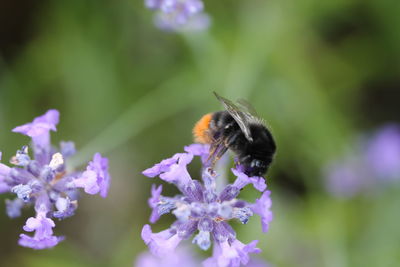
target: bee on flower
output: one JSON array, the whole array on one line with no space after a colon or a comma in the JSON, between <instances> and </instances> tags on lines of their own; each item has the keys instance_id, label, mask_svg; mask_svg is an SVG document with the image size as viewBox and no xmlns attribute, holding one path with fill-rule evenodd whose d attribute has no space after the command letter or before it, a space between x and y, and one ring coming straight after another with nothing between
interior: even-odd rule
<instances>
[{"instance_id":1,"label":"bee on flower","mask_svg":"<svg viewBox=\"0 0 400 267\"><path fill-rule=\"evenodd\" d=\"M159 176L161 180L174 184L180 190L181 194L171 197L161 195L162 186L152 186L152 195L148 202L152 210L150 222L154 223L164 214L171 213L176 216L176 221L167 229L158 233L153 233L150 225L145 225L142 230L142 238L153 254L159 257L164 257L174 251L181 241L189 238L196 233L192 241L203 250L208 250L213 242L213 255L203 262L204 266L216 266L220 267L235 266L248 263L250 259L249 253L260 253L260 249L255 246L259 241L255 240L246 245L237 239L235 231L228 223L232 220L238 220L245 225L254 214L260 215L263 232L267 232L272 218L270 193L263 177L250 177L246 175L240 165L230 170L237 178L233 183L226 185L222 188L218 188L216 181L218 174L206 164L209 153L209 145L203 144L193 144L184 148L186 153L177 153L173 157L165 159L142 173L149 178ZM249 184L262 193L260 198L254 203L250 203L238 198L240 191ZM201 182L191 177L186 167L196 156L200 157L204 167L201 174Z\"/></svg>"}]
</instances>

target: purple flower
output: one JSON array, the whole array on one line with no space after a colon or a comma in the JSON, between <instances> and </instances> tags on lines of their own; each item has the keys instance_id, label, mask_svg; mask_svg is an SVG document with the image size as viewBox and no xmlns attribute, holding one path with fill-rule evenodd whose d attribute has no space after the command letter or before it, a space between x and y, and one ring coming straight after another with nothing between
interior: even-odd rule
<instances>
[{"instance_id":1,"label":"purple flower","mask_svg":"<svg viewBox=\"0 0 400 267\"><path fill-rule=\"evenodd\" d=\"M158 203L160 203L160 198L162 190L162 186L161 184L158 188L154 185L152 185L151 192L152 196L148 201L149 206L153 209L149 220L151 223L155 223L160 217L160 213L158 209Z\"/></svg>"},{"instance_id":2,"label":"purple flower","mask_svg":"<svg viewBox=\"0 0 400 267\"><path fill-rule=\"evenodd\" d=\"M100 192L100 194L104 199L107 195L110 181L110 177L108 171L108 159L101 157L100 153L96 153L91 161L87 167L86 171L82 174L80 178L75 179L74 182L75 186L84 188L85 192L89 194L96 194Z\"/></svg>"},{"instance_id":3,"label":"purple flower","mask_svg":"<svg viewBox=\"0 0 400 267\"><path fill-rule=\"evenodd\" d=\"M203 263L203 267L211 267L215 266L222 267L238 267L242 265L240 264L247 265L250 259L249 253L259 253L262 251L256 247L257 239L246 245L237 240L236 240L230 244L226 241L221 243L217 243L214 247L214 251L213 256L207 259Z\"/></svg>"},{"instance_id":4,"label":"purple flower","mask_svg":"<svg viewBox=\"0 0 400 267\"><path fill-rule=\"evenodd\" d=\"M378 188L387 182L400 179L400 126L394 125L387 125L376 131L376 133L369 138L362 137L361 140L351 153L344 156L339 160L330 163L325 170L326 186L328 192L337 197L351 197L357 194Z\"/></svg>"},{"instance_id":5,"label":"purple flower","mask_svg":"<svg viewBox=\"0 0 400 267\"><path fill-rule=\"evenodd\" d=\"M55 131L57 131L56 126L59 122L59 112L56 110L48 110L45 114L36 118L31 122L15 128L11 131L18 133L21 133L30 137L35 138L43 137L48 135L50 130Z\"/></svg>"},{"instance_id":6,"label":"purple flower","mask_svg":"<svg viewBox=\"0 0 400 267\"><path fill-rule=\"evenodd\" d=\"M59 112L56 110L49 110L43 115L36 118L31 122L17 127L12 130L14 132L23 134L28 136L32 138L32 143L34 150L35 158L40 164L44 164L50 160L51 147L50 144L50 130L56 131L56 126L59 122Z\"/></svg>"},{"instance_id":7,"label":"purple flower","mask_svg":"<svg viewBox=\"0 0 400 267\"><path fill-rule=\"evenodd\" d=\"M337 197L350 197L355 195L367 189L371 184L371 177L368 173L363 170L363 164L358 158L352 157L347 157L343 161L331 163L331 165L327 167L325 176L326 180L326 188L329 193Z\"/></svg>"},{"instance_id":8,"label":"purple flower","mask_svg":"<svg viewBox=\"0 0 400 267\"><path fill-rule=\"evenodd\" d=\"M8 176L10 172L11 168L1 163L0 164L0 193L6 192L10 190L10 186L7 184L6 179ZM0 151L0 161L2 157L2 154Z\"/></svg>"},{"instance_id":9,"label":"purple flower","mask_svg":"<svg viewBox=\"0 0 400 267\"><path fill-rule=\"evenodd\" d=\"M366 163L371 169L375 176L382 179L400 179L400 127L396 125L387 125L378 131L371 139L368 143L366 149Z\"/></svg>"},{"instance_id":10,"label":"purple flower","mask_svg":"<svg viewBox=\"0 0 400 267\"><path fill-rule=\"evenodd\" d=\"M248 177L243 171L235 169L231 169L233 173L237 176L237 178L234 184L232 184L240 189L251 183L255 189L262 192L263 191L267 188L267 186L263 177L258 177L256 176L252 177Z\"/></svg>"},{"instance_id":11,"label":"purple flower","mask_svg":"<svg viewBox=\"0 0 400 267\"><path fill-rule=\"evenodd\" d=\"M152 178L159 175L160 173L168 171L172 165L177 163L180 154L176 154L171 158L166 159L157 164L150 168L142 172L142 174L147 176L148 177Z\"/></svg>"},{"instance_id":12,"label":"purple flower","mask_svg":"<svg viewBox=\"0 0 400 267\"><path fill-rule=\"evenodd\" d=\"M23 246L38 249L50 248L58 244L63 238L53 236L54 221L50 218L64 219L73 215L77 207L78 189L82 186L86 192L92 194L100 193L103 198L107 195L110 179L108 172L108 160L97 153L84 172L68 172L65 159L75 153L74 143L70 142L61 142L59 153L50 144L50 131L56 131L56 126L59 121L59 114L57 110L50 110L45 114L36 118L30 123L17 127L13 131L32 137L33 153L32 159L27 146L23 146L9 162L15 166L11 168L0 163L0 192L12 192L18 197L13 200L6 200L6 210L9 217L14 218L21 215L21 208L27 205L33 204L36 211L36 217L28 218L24 230L30 232L36 231L32 237L21 233L19 244Z\"/></svg>"},{"instance_id":13,"label":"purple flower","mask_svg":"<svg viewBox=\"0 0 400 267\"><path fill-rule=\"evenodd\" d=\"M205 165L209 162L207 162L209 155L209 151L210 147L209 145L197 144L196 143L184 147L184 151L195 156L199 156L201 159L203 165Z\"/></svg>"},{"instance_id":14,"label":"purple flower","mask_svg":"<svg viewBox=\"0 0 400 267\"><path fill-rule=\"evenodd\" d=\"M53 235L53 231L52 228L56 226L52 220L46 216L47 211L47 207L43 205L38 208L36 218L32 217L27 220L25 225L23 229L28 232L36 231L33 237L29 236L25 234L21 234L20 237L19 243L21 246L28 247L35 249L44 249L53 247L65 238L59 237Z\"/></svg>"},{"instance_id":15,"label":"purple flower","mask_svg":"<svg viewBox=\"0 0 400 267\"><path fill-rule=\"evenodd\" d=\"M209 25L209 19L207 15L202 12L204 8L204 3L200 0L145 0L145 4L147 8L152 9L157 11L155 18L155 22L156 26L164 30L170 31L189 30L201 30L207 28Z\"/></svg>"},{"instance_id":16,"label":"purple flower","mask_svg":"<svg viewBox=\"0 0 400 267\"><path fill-rule=\"evenodd\" d=\"M266 190L268 191L263 192L263 193L261 197L262 198L256 199L255 205L254 203L251 208L253 212L257 214L261 217L262 227L262 231L264 232L268 232L269 227L269 223L272 221L273 217L272 211L270 209L272 205L272 202L270 196L270 191Z\"/></svg>"},{"instance_id":17,"label":"purple flower","mask_svg":"<svg viewBox=\"0 0 400 267\"><path fill-rule=\"evenodd\" d=\"M142 230L141 236L144 241L154 255L161 257L163 257L173 252L174 250L182 239L181 237L169 230L166 230L159 233L152 233L151 227L149 225L145 225Z\"/></svg>"},{"instance_id":18,"label":"purple flower","mask_svg":"<svg viewBox=\"0 0 400 267\"><path fill-rule=\"evenodd\" d=\"M214 255L207 262L213 266L236 266L249 263L249 253L260 253L259 249L255 247L257 240L247 245L240 242L236 237L235 232L228 222L235 219L245 224L255 212L260 215L264 232L268 230L268 225L272 218L271 208L270 191L265 191L261 197L253 205L237 198L241 189L251 183L258 191L263 191L267 188L263 177L249 177L242 172L240 168L232 169L232 173L237 176L235 182L218 189L216 181L218 177L216 172L206 165L202 168L202 183L197 180L192 179L187 170L187 166L192 160L194 155L203 158L208 157L208 146L200 145L185 146L186 153L180 153L162 161L151 168L146 170L142 173L151 178L157 175L164 181L174 184L182 194L172 197L161 196L161 187L152 186L152 196L148 202L153 211L150 220L153 224L162 214L173 213L177 219L168 229L158 233L152 233L149 225L144 226L142 232L142 238L154 255L161 257L172 253L181 241L189 238L197 232L192 242L196 244L203 250L207 250L214 241Z\"/></svg>"},{"instance_id":19,"label":"purple flower","mask_svg":"<svg viewBox=\"0 0 400 267\"><path fill-rule=\"evenodd\" d=\"M142 172L142 174L152 178L159 175L161 179L167 182L173 182L179 184L183 184L190 180L191 180L190 176L186 168L187 164L190 163L193 158L193 155L189 153L177 153L171 158L166 159L150 168Z\"/></svg>"}]
</instances>

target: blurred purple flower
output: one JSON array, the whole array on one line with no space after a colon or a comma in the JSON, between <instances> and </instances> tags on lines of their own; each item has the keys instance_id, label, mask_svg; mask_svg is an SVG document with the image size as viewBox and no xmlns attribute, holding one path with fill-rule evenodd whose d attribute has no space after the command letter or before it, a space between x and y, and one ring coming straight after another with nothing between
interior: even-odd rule
<instances>
[{"instance_id":1,"label":"blurred purple flower","mask_svg":"<svg viewBox=\"0 0 400 267\"><path fill-rule=\"evenodd\" d=\"M73 142L61 142L61 151L57 152L50 144L50 131L56 131L56 126L59 121L59 112L55 110L50 110L43 115L36 118L30 123L14 128L14 131L31 137L34 157L29 156L28 146L23 146L9 162L15 166L11 168L0 163L0 192L8 192L15 193L17 198L13 200L6 200L6 209L8 217L13 218L21 216L21 208L28 205L33 204L36 212L36 217L28 218L24 230L29 232L36 231L33 237L24 234L20 235L19 245L39 249L49 248L58 244L64 238L53 236L52 228L56 225L51 218L64 219L73 215L77 207L78 189L82 186L87 193L94 194L99 193L103 197L107 196L110 180L108 172L108 160L97 153L87 167L86 171L67 173L66 168L67 159L76 152Z\"/></svg>"},{"instance_id":2,"label":"blurred purple flower","mask_svg":"<svg viewBox=\"0 0 400 267\"><path fill-rule=\"evenodd\" d=\"M145 0L145 4L147 8L151 9L156 10L155 21L155 25L161 29L169 31L192 30L202 30L208 27L210 22L207 14L203 13L204 5L201 0Z\"/></svg>"},{"instance_id":3,"label":"blurred purple flower","mask_svg":"<svg viewBox=\"0 0 400 267\"><path fill-rule=\"evenodd\" d=\"M159 266L168 267L176 267L180 266L191 267L197 267L201 264L199 260L193 253L188 247L184 247L177 249L174 253L170 253L161 258L157 257L152 254L148 252L145 252L139 255L134 265L134 266L139 267L161 267Z\"/></svg>"},{"instance_id":4,"label":"blurred purple flower","mask_svg":"<svg viewBox=\"0 0 400 267\"><path fill-rule=\"evenodd\" d=\"M326 168L325 179L326 177L326 188L329 193L337 197L350 197L355 195L365 190L369 186L370 182L370 178L363 168L359 161L361 159L354 157L348 157L342 162L335 162Z\"/></svg>"},{"instance_id":5,"label":"blurred purple flower","mask_svg":"<svg viewBox=\"0 0 400 267\"><path fill-rule=\"evenodd\" d=\"M331 162L325 171L326 185L328 192L336 196L343 197L350 197L363 192L373 189L382 184L383 181L400 180L400 127L396 125L387 125L377 130L376 133L367 139L363 138L351 155L346 155L342 161Z\"/></svg>"},{"instance_id":6,"label":"blurred purple flower","mask_svg":"<svg viewBox=\"0 0 400 267\"><path fill-rule=\"evenodd\" d=\"M246 245L237 240L235 230L227 223L234 218L245 224L254 213L260 214L264 233L268 230L268 224L272 220L270 192L265 190L266 186L264 178L260 177L249 177L240 171L240 166L232 170L233 174L237 176L235 182L226 186L220 190L217 189L216 179L217 175L213 169L204 166L202 172L202 183L192 179L187 170L187 166L196 155L203 159L208 157L208 147L201 145L193 145L185 147L186 153L179 153L170 158L166 159L143 172L147 177L153 177L157 175L163 180L176 186L182 194L172 197L161 196L161 187L152 186L152 196L149 200L149 204L153 211L150 220L153 224L162 214L173 213L177 219L168 229L158 233L153 233L149 225L144 226L142 232L142 238L154 255L161 257L171 254L182 240L190 238L194 233L198 231L193 240L202 250L207 250L214 240L214 255L204 263L208 266L237 266L249 263L249 253L257 253L261 251L256 247L257 241L253 241ZM265 193L253 204L237 199L241 189L250 184L260 191Z\"/></svg>"},{"instance_id":7,"label":"blurred purple flower","mask_svg":"<svg viewBox=\"0 0 400 267\"><path fill-rule=\"evenodd\" d=\"M141 253L137 258L134 264L135 267L157 267L161 266L166 267L175 267L179 266L192 267L197 267L202 265L205 267L215 267L219 265L211 258L206 260L202 262L197 255L194 255L193 251L189 247L183 246L178 248L172 253L167 254L162 258L155 256L148 252ZM270 265L260 259L251 259L246 266L249 267L269 267Z\"/></svg>"},{"instance_id":8,"label":"blurred purple flower","mask_svg":"<svg viewBox=\"0 0 400 267\"><path fill-rule=\"evenodd\" d=\"M371 139L367 145L366 150L366 163L371 169L371 170L376 177L384 179L400 179L400 127L396 125L387 125L378 131Z\"/></svg>"}]
</instances>

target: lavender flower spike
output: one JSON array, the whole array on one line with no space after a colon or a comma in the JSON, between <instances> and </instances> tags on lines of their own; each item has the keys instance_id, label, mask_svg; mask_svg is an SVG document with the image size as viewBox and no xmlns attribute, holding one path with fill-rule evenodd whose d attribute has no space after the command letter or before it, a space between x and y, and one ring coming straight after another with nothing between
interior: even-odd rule
<instances>
[{"instance_id":1,"label":"lavender flower spike","mask_svg":"<svg viewBox=\"0 0 400 267\"><path fill-rule=\"evenodd\" d=\"M207 28L209 24L209 20L208 15L202 12L204 8L204 3L200 0L145 0L145 4L147 8L152 9L157 11L155 18L155 22L156 26L164 30L171 31L178 31L186 29L193 30L201 30Z\"/></svg>"},{"instance_id":2,"label":"lavender flower spike","mask_svg":"<svg viewBox=\"0 0 400 267\"><path fill-rule=\"evenodd\" d=\"M229 184L219 190L216 183L217 175L214 170L205 165L202 171L202 183L197 180L191 178L187 170L187 166L192 160L195 155L203 159L208 158L208 149L199 145L192 145L185 148L186 153L179 153L168 159L164 160L142 173L151 178L158 175L161 179L177 186L182 194L172 197L161 196L161 187L152 186L152 196L149 201L149 205L153 209L150 221L154 223L161 215L168 213L174 214L177 220L167 229L159 233L153 233L149 225L144 226L142 232L142 238L155 256L164 257L172 252L182 240L189 238L198 231L192 241L203 250L208 250L214 242L214 252L212 257L204 262L204 266L231 267L249 263L249 254L261 252L256 246L258 241L253 241L246 245L240 242L236 237L236 233L228 223L231 220L236 219L245 225L255 212L260 215L264 232L268 231L268 226L272 218L270 192L265 190L267 185L262 177L249 177L241 171L240 166L231 170L238 177L233 184ZM264 191L261 197L253 205L237 198L241 189L250 184L260 191Z\"/></svg>"},{"instance_id":3,"label":"lavender flower spike","mask_svg":"<svg viewBox=\"0 0 400 267\"><path fill-rule=\"evenodd\" d=\"M49 110L43 115L36 118L31 122L21 126L16 127L13 131L32 137L33 157L31 157L27 146L23 146L10 161L15 167L9 167L0 163L0 193L5 192L13 193L18 197L13 200L6 200L6 210L9 217L13 218L21 216L21 208L33 204L37 215L28 219L23 229L28 232L35 232L33 236L20 234L19 245L36 249L42 249L54 247L64 238L53 235L54 222L52 218L64 219L73 215L77 207L79 187L83 187L87 193L93 194L98 193L104 198L107 194L111 177L108 172L108 160L97 153L84 172L75 172L67 173L67 159L76 151L72 142L61 142L61 148L59 152L52 147L50 141L50 131L56 131L56 126L59 121L59 112L55 110Z\"/></svg>"}]
</instances>

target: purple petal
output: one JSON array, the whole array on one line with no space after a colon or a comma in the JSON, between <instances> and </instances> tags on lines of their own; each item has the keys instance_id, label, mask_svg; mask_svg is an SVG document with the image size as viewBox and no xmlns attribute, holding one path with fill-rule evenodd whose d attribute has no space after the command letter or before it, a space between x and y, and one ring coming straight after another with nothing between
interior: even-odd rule
<instances>
[{"instance_id":1,"label":"purple petal","mask_svg":"<svg viewBox=\"0 0 400 267\"><path fill-rule=\"evenodd\" d=\"M216 243L215 245L220 248L220 249L216 256L216 261L218 265L216 266L235 266L239 267L240 265L240 257L238 253L234 248L229 245L228 241L227 241L220 243ZM215 257L214 254L213 257Z\"/></svg>"},{"instance_id":2,"label":"purple petal","mask_svg":"<svg viewBox=\"0 0 400 267\"><path fill-rule=\"evenodd\" d=\"M91 170L86 170L88 171L83 172L81 177L74 180L73 182L76 187L84 188L84 191L89 194L95 194L99 193L100 189L100 187L97 182L97 176L96 172Z\"/></svg>"},{"instance_id":3,"label":"purple petal","mask_svg":"<svg viewBox=\"0 0 400 267\"><path fill-rule=\"evenodd\" d=\"M151 190L152 197L148 200L148 203L151 208L155 208L156 207L158 202L161 195L162 189L162 185L159 185L158 187L154 184L153 183Z\"/></svg>"},{"instance_id":4,"label":"purple petal","mask_svg":"<svg viewBox=\"0 0 400 267\"><path fill-rule=\"evenodd\" d=\"M43 115L35 118L32 122L19 126L18 126L11 131L19 133L26 135L30 137L37 137L47 133L51 130L56 132L56 126L59 122L59 112L56 110L49 110Z\"/></svg>"},{"instance_id":5,"label":"purple petal","mask_svg":"<svg viewBox=\"0 0 400 267\"><path fill-rule=\"evenodd\" d=\"M6 177L9 175L11 168L1 163L0 164L0 193L6 192L10 190L11 189L9 185L5 182ZM0 161L2 157L2 152L0 152Z\"/></svg>"},{"instance_id":6,"label":"purple petal","mask_svg":"<svg viewBox=\"0 0 400 267\"><path fill-rule=\"evenodd\" d=\"M267 187L265 180L263 177L254 176L249 178L255 189L256 189L261 192L263 192Z\"/></svg>"},{"instance_id":7,"label":"purple petal","mask_svg":"<svg viewBox=\"0 0 400 267\"><path fill-rule=\"evenodd\" d=\"M258 200L257 198L255 204L251 205L251 208L253 212L257 214L261 217L262 229L263 232L267 232L269 227L269 223L272 221L273 217L272 211L270 209L272 205L272 202L270 196L270 191L266 190Z\"/></svg>"},{"instance_id":8,"label":"purple petal","mask_svg":"<svg viewBox=\"0 0 400 267\"><path fill-rule=\"evenodd\" d=\"M209 150L210 146L206 144L192 144L188 146L185 146L184 148L185 152L192 154L195 156L200 156L202 161L203 165L206 163L209 156Z\"/></svg>"},{"instance_id":9,"label":"purple petal","mask_svg":"<svg viewBox=\"0 0 400 267\"><path fill-rule=\"evenodd\" d=\"M236 239L232 242L231 246L237 251L240 258L240 260L243 265L247 265L250 259L249 254L250 253L260 253L261 251L260 249L256 247L258 240L255 240L246 245Z\"/></svg>"},{"instance_id":10,"label":"purple petal","mask_svg":"<svg viewBox=\"0 0 400 267\"><path fill-rule=\"evenodd\" d=\"M107 196L108 191L110 183L110 176L108 172L108 158L102 158L100 153L96 153L93 158L93 159L89 164L85 172L83 172L82 176L74 180L73 182L76 187L82 187L86 193L91 194L96 194L100 192L100 194L103 198Z\"/></svg>"},{"instance_id":11,"label":"purple petal","mask_svg":"<svg viewBox=\"0 0 400 267\"><path fill-rule=\"evenodd\" d=\"M161 162L154 165L154 166L143 171L142 174L148 177L152 178L161 174L161 173L169 171L170 167L177 162L178 159L180 154L175 154L173 157L162 160Z\"/></svg>"},{"instance_id":12,"label":"purple petal","mask_svg":"<svg viewBox=\"0 0 400 267\"><path fill-rule=\"evenodd\" d=\"M52 229L55 225L51 219L46 217L46 208L41 208L36 217L32 217L27 219L25 226L22 228L26 231L31 232L35 231L34 235L33 237L23 234L20 235L19 243L21 246L28 247L35 249L42 249L49 248L53 247L63 240L63 237L53 236L53 231Z\"/></svg>"},{"instance_id":13,"label":"purple petal","mask_svg":"<svg viewBox=\"0 0 400 267\"><path fill-rule=\"evenodd\" d=\"M166 230L159 233L152 233L151 227L149 225L145 225L142 230L141 236L144 241L149 248L152 254L159 257L164 257L173 252L182 239L176 234L171 234L170 230Z\"/></svg>"},{"instance_id":14,"label":"purple petal","mask_svg":"<svg viewBox=\"0 0 400 267\"><path fill-rule=\"evenodd\" d=\"M150 221L151 223L155 223L160 217L160 215L158 211L158 203L160 202L160 198L162 190L162 185L158 186L160 187L155 187L157 186L153 184L151 190L152 197L148 200L148 203L151 208L152 208L152 212L150 217Z\"/></svg>"},{"instance_id":15,"label":"purple petal","mask_svg":"<svg viewBox=\"0 0 400 267\"><path fill-rule=\"evenodd\" d=\"M23 234L21 234L19 239L18 244L22 246L27 247L34 249L44 249L51 248L55 246L60 242L64 240L64 237L51 236L44 238L38 239L34 237L31 237L27 235Z\"/></svg>"},{"instance_id":16,"label":"purple petal","mask_svg":"<svg viewBox=\"0 0 400 267\"><path fill-rule=\"evenodd\" d=\"M34 154L35 154L35 158L42 166L48 163L50 159L51 148L50 141L50 130L56 131L56 126L59 121L59 112L56 110L49 110L43 115L36 118L31 122L15 128L11 131L26 135L32 138Z\"/></svg>"},{"instance_id":17,"label":"purple petal","mask_svg":"<svg viewBox=\"0 0 400 267\"><path fill-rule=\"evenodd\" d=\"M237 169L233 168L231 170L234 175L238 177L237 178L234 183L233 186L238 187L236 188L241 189L250 183L253 184L254 188L261 192L265 190L267 186L266 187L265 179L262 177L253 176L255 177L249 177L243 172L240 169L236 168Z\"/></svg>"},{"instance_id":18,"label":"purple petal","mask_svg":"<svg viewBox=\"0 0 400 267\"><path fill-rule=\"evenodd\" d=\"M249 253L258 253L261 251L255 247L258 241L253 241L247 245L244 244L237 240L234 240L231 244L227 241L219 243L215 243L212 257L203 262L203 266L208 267L216 267L214 266L223 267L238 267L242 264L246 267L249 261Z\"/></svg>"},{"instance_id":19,"label":"purple petal","mask_svg":"<svg viewBox=\"0 0 400 267\"><path fill-rule=\"evenodd\" d=\"M184 188L186 186L190 186L190 183L192 180L187 170L187 166L192 160L194 155L185 153L180 153L178 157L178 163L172 164L166 172L160 174L160 178L165 181L170 183L174 183L178 185L180 188Z\"/></svg>"}]
</instances>

